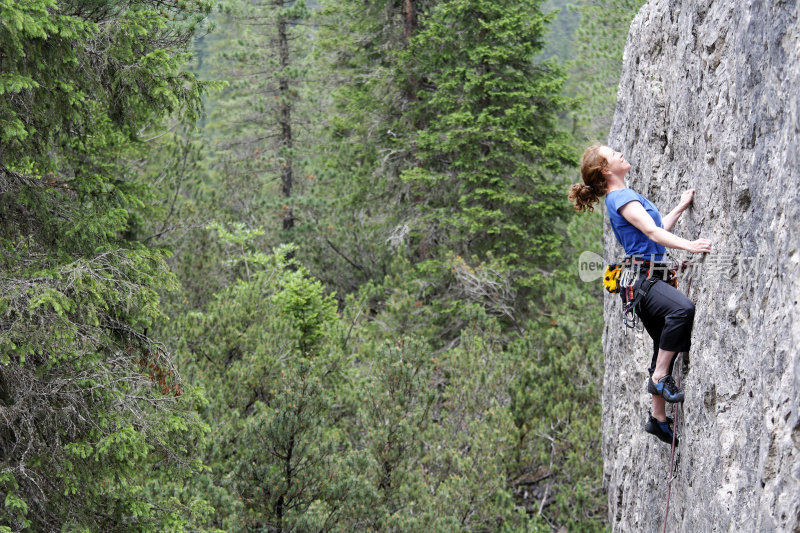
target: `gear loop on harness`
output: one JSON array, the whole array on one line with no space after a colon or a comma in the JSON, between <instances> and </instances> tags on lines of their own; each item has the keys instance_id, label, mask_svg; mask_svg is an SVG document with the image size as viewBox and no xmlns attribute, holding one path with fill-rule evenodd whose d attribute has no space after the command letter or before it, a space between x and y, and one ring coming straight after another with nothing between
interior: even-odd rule
<instances>
[{"instance_id":1,"label":"gear loop on harness","mask_svg":"<svg viewBox=\"0 0 800 533\"><path fill-rule=\"evenodd\" d=\"M626 335L628 329L636 329L639 325L638 306L647 295L652 286L659 280L672 281L671 273L674 272L667 263L653 262L634 257L628 256L624 260L619 278L619 282L623 303L623 322Z\"/></svg>"}]
</instances>

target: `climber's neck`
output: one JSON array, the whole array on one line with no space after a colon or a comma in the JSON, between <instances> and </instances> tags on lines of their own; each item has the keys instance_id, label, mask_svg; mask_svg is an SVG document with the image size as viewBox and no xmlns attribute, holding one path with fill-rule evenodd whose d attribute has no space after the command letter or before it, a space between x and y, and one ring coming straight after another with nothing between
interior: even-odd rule
<instances>
[{"instance_id":1,"label":"climber's neck","mask_svg":"<svg viewBox=\"0 0 800 533\"><path fill-rule=\"evenodd\" d=\"M626 186L624 178L625 174L614 174L610 173L606 174L607 180L607 193L626 188Z\"/></svg>"}]
</instances>

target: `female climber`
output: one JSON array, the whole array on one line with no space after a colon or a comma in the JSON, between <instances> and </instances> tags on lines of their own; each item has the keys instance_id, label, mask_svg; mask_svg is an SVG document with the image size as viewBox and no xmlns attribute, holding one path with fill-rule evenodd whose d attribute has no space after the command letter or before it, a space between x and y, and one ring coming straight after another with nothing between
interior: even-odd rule
<instances>
[{"instance_id":1,"label":"female climber","mask_svg":"<svg viewBox=\"0 0 800 533\"><path fill-rule=\"evenodd\" d=\"M694 194L693 188L684 192L678 205L663 220L658 210L649 200L626 186L624 178L631 167L622 154L606 146L593 145L584 152L581 167L581 174L584 184L575 184L570 187L569 197L578 211L593 210L593 205L603 194L614 235L626 252L625 269L634 271L635 277L631 291L621 290L623 302L633 294L637 314L653 341L653 355L649 371L647 390L652 396L652 411L644 430L665 442L672 442L671 420L666 416L665 402L684 402L684 391L677 387L672 376L672 367L677 353L689 351L695 309L693 303L684 295L665 281L669 269L664 261L665 247L686 250L693 253L708 253L713 243L708 239L686 240L669 232L682 213L691 204Z\"/></svg>"}]
</instances>

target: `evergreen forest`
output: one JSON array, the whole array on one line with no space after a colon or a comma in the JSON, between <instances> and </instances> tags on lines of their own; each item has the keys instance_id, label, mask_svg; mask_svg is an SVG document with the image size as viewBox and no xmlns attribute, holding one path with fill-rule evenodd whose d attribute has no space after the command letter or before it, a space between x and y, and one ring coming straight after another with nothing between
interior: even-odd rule
<instances>
[{"instance_id":1,"label":"evergreen forest","mask_svg":"<svg viewBox=\"0 0 800 533\"><path fill-rule=\"evenodd\" d=\"M0 0L0 532L598 532L607 530L607 504L602 482L600 403L602 380L602 286L579 281L576 259L585 249L602 253L602 213L576 215L565 198L584 147L609 135L627 30L642 0Z\"/></svg>"}]
</instances>

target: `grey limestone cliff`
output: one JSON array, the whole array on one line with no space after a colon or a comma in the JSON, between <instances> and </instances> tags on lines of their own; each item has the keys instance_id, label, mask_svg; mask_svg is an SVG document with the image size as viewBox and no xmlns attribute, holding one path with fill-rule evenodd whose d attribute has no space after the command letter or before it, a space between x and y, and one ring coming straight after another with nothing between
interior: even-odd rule
<instances>
[{"instance_id":1,"label":"grey limestone cliff","mask_svg":"<svg viewBox=\"0 0 800 533\"><path fill-rule=\"evenodd\" d=\"M617 107L609 144L624 153L633 165L627 184L653 201L665 215L676 205L683 189L696 188L694 206L685 212L673 232L690 240L703 237L713 240L713 253L692 259L700 265L689 292L697 307L692 349L682 367L686 399L679 413L680 444L667 532L800 532L800 314L800 4L796 1L766 0L650 0L633 21L626 46ZM605 481L609 500L609 520L614 531L661 532L664 515L670 448L642 430L651 404L645 387L652 343L646 333L623 335L619 298L605 295L603 443ZM619 258L623 252L606 226L606 261ZM686 292L689 284L683 279L678 287ZM690 257L686 252L676 252L678 258Z\"/></svg>"}]
</instances>

